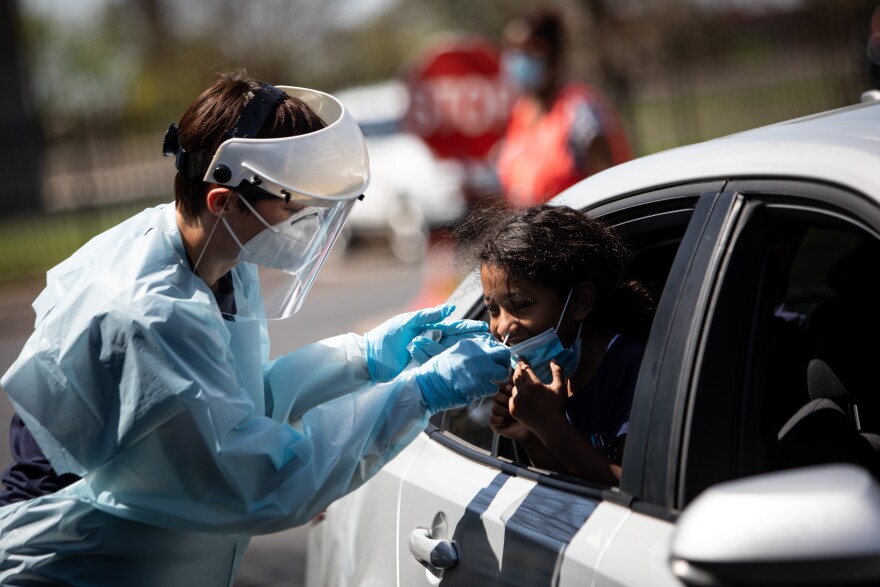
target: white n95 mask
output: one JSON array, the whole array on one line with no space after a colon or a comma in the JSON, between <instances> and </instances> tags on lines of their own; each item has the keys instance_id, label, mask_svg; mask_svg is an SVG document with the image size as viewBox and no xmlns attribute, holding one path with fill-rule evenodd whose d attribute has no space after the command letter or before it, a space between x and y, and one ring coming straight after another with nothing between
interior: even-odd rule
<instances>
[{"instance_id":1,"label":"white n95 mask","mask_svg":"<svg viewBox=\"0 0 880 587\"><path fill-rule=\"evenodd\" d=\"M521 359L525 360L542 383L549 384L554 380L550 366L550 361L554 359L561 366L566 377L572 377L577 371L581 354L582 344L581 337L582 321L575 340L569 349L564 348L558 336L557 332L574 289L570 291L556 327L551 328L536 336L510 347L512 367Z\"/></svg>"},{"instance_id":2,"label":"white n95 mask","mask_svg":"<svg viewBox=\"0 0 880 587\"><path fill-rule=\"evenodd\" d=\"M266 228L244 244L237 237L225 218L221 218L228 231L240 248L238 259L245 262L249 262L259 266L293 273L302 262L308 261L307 254L320 229L322 218L330 209L308 207L298 211L289 218L274 225L270 225L243 196L239 196L244 204Z\"/></svg>"}]
</instances>

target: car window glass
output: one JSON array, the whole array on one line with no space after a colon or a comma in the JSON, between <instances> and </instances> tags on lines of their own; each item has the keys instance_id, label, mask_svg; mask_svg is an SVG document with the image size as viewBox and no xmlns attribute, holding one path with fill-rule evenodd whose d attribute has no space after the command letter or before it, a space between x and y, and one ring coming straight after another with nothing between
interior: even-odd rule
<instances>
[{"instance_id":1,"label":"car window glass","mask_svg":"<svg viewBox=\"0 0 880 587\"><path fill-rule=\"evenodd\" d=\"M494 435L488 424L492 397L490 396L463 407L444 412L441 427L443 431L472 446L487 452L491 453L493 449Z\"/></svg>"},{"instance_id":2,"label":"car window glass","mask_svg":"<svg viewBox=\"0 0 880 587\"><path fill-rule=\"evenodd\" d=\"M682 507L709 485L731 478L806 465L841 461L856 462L876 471L880 469L880 411L880 394L873 393L867 368L877 357L875 326L880 326L871 299L880 279L872 269L880 259L880 240L855 224L846 224L820 211L796 217L759 206L753 209L739 234L725 266L707 336L685 434L684 473L678 501Z\"/></svg>"}]
</instances>

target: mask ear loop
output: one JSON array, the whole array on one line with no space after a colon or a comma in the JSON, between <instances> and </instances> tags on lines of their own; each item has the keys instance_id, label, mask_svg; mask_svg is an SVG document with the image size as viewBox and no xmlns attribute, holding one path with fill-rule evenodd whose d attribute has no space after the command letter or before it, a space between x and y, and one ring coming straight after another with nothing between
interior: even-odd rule
<instances>
[{"instance_id":1,"label":"mask ear loop","mask_svg":"<svg viewBox=\"0 0 880 587\"><path fill-rule=\"evenodd\" d=\"M205 244L196 261L193 267L193 274L198 276L197 269L204 254L210 242L217 227L221 220L223 221L233 238L237 242L239 241L232 230L231 230L223 217L228 201L228 198L224 203L224 204L220 214L217 219L209 234Z\"/></svg>"},{"instance_id":2,"label":"mask ear loop","mask_svg":"<svg viewBox=\"0 0 880 587\"><path fill-rule=\"evenodd\" d=\"M260 221L265 227L277 233L278 231L275 227L269 224L242 195L237 192L236 193L245 205Z\"/></svg>"},{"instance_id":3,"label":"mask ear loop","mask_svg":"<svg viewBox=\"0 0 880 587\"><path fill-rule=\"evenodd\" d=\"M557 333L561 325L562 320L573 293L573 288L571 288L568 295L559 319L556 326L555 330Z\"/></svg>"},{"instance_id":4,"label":"mask ear loop","mask_svg":"<svg viewBox=\"0 0 880 587\"><path fill-rule=\"evenodd\" d=\"M571 288L568 295L555 330L557 333L561 325L562 320L573 293L573 288ZM579 323L579 328L576 336L574 340L576 341L580 339L583 325L583 319Z\"/></svg>"},{"instance_id":5,"label":"mask ear loop","mask_svg":"<svg viewBox=\"0 0 880 587\"><path fill-rule=\"evenodd\" d=\"M579 324L579 327L578 332L575 338L575 341L579 340L581 338L581 334L583 325L583 320L581 320Z\"/></svg>"},{"instance_id":6,"label":"mask ear loop","mask_svg":"<svg viewBox=\"0 0 880 587\"><path fill-rule=\"evenodd\" d=\"M237 236L226 220L222 216L222 210L221 212L221 216L219 220L222 221L230 235L241 250L243 250L248 253L249 252L244 245ZM265 220L254 210L250 206L244 198L239 194L238 194L241 199L253 212L264 224L266 224ZM225 211L226 203L224 203L223 211ZM216 229L216 223L215 226ZM213 235L213 229L212 232Z\"/></svg>"}]
</instances>

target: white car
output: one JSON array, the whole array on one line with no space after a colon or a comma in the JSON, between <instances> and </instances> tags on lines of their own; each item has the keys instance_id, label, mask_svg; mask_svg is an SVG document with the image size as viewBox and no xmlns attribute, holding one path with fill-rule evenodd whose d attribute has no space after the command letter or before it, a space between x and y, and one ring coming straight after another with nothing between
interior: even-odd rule
<instances>
[{"instance_id":1,"label":"white car","mask_svg":"<svg viewBox=\"0 0 880 587\"><path fill-rule=\"evenodd\" d=\"M311 526L307 565L308 586L522 585L527 586L833 585L880 584L880 388L874 368L880 356L880 310L873 304L880 289L880 103L876 101L640 158L582 181L553 200L607 219L626 235L633 251L626 273L651 286L659 300L637 384L619 488L599 486L528 467L517 447L490 432L484 410L475 406L439 414L414 442L364 486L330 506ZM484 316L478 279L472 275L453 295L459 318Z\"/></svg>"},{"instance_id":2,"label":"white car","mask_svg":"<svg viewBox=\"0 0 880 587\"><path fill-rule=\"evenodd\" d=\"M404 130L402 123L409 99L405 85L397 80L372 85L348 88L335 93L349 110L364 132L370 160L371 182L364 199L355 206L347 223L348 237L379 238L386 241L395 255L402 261L415 262L422 259L426 250L429 231L460 219L467 209L462 189L464 169L461 163L437 158L421 138Z\"/></svg>"}]
</instances>

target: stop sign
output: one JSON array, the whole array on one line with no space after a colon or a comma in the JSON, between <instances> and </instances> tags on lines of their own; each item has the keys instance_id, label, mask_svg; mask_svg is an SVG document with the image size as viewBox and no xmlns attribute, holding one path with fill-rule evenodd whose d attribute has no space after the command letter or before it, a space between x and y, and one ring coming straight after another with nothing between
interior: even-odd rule
<instances>
[{"instance_id":1,"label":"stop sign","mask_svg":"<svg viewBox=\"0 0 880 587\"><path fill-rule=\"evenodd\" d=\"M408 130L421 137L439 157L456 158L483 158L504 133L513 96L500 79L499 52L492 44L478 37L456 37L439 40L427 48L408 75L410 101L405 123Z\"/></svg>"}]
</instances>

